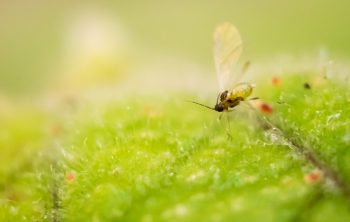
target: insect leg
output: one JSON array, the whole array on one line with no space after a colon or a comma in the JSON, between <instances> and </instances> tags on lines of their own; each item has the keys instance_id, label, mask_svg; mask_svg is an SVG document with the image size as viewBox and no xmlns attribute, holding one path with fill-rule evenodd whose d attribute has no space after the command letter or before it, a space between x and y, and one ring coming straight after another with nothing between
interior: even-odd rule
<instances>
[{"instance_id":1,"label":"insect leg","mask_svg":"<svg viewBox=\"0 0 350 222\"><path fill-rule=\"evenodd\" d=\"M246 100L248 101L253 100L257 100L261 98L257 97L253 97Z\"/></svg>"},{"instance_id":2,"label":"insect leg","mask_svg":"<svg viewBox=\"0 0 350 222\"><path fill-rule=\"evenodd\" d=\"M219 102L219 101L221 94L219 92L216 102L217 105Z\"/></svg>"},{"instance_id":3,"label":"insect leg","mask_svg":"<svg viewBox=\"0 0 350 222\"><path fill-rule=\"evenodd\" d=\"M221 121L223 114L224 113L220 113L219 117L218 118L219 121Z\"/></svg>"},{"instance_id":4,"label":"insect leg","mask_svg":"<svg viewBox=\"0 0 350 222\"><path fill-rule=\"evenodd\" d=\"M227 119L227 123L226 132L229 140L232 140L233 138L231 134L230 120L230 116L227 114L226 113Z\"/></svg>"}]
</instances>

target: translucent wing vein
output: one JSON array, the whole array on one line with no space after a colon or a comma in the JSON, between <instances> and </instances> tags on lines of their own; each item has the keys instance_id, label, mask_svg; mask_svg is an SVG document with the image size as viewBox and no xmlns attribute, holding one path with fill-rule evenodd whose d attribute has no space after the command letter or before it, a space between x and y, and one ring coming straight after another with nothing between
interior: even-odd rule
<instances>
[{"instance_id":1,"label":"translucent wing vein","mask_svg":"<svg viewBox=\"0 0 350 222\"><path fill-rule=\"evenodd\" d=\"M222 24L217 27L214 33L214 58L217 75L220 90L223 91L225 88L225 84L229 83L232 72L234 71L242 51L242 42L240 34L235 26L227 22Z\"/></svg>"}]
</instances>

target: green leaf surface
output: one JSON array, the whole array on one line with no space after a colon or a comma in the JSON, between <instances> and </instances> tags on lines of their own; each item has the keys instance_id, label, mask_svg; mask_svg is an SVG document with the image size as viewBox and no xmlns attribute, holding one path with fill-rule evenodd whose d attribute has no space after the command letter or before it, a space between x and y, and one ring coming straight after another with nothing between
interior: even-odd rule
<instances>
[{"instance_id":1,"label":"green leaf surface","mask_svg":"<svg viewBox=\"0 0 350 222\"><path fill-rule=\"evenodd\" d=\"M92 102L83 105L79 102L73 111L63 108L57 112L44 112L40 109L23 108L23 112L15 114L0 126L1 134L0 142L2 151L1 162L0 221L203 221L350 221L350 206L348 188L350 181L350 105L350 92L344 83L334 79L325 79L315 74L293 74L280 77L280 84L271 84L270 79L260 80L255 94L272 107L272 113L259 112L259 102L254 109L243 103L236 111L218 120L218 113L184 102L191 96L172 94L168 98L130 97L101 104ZM263 124L271 124L269 129ZM304 87L306 82L311 87Z\"/></svg>"}]
</instances>

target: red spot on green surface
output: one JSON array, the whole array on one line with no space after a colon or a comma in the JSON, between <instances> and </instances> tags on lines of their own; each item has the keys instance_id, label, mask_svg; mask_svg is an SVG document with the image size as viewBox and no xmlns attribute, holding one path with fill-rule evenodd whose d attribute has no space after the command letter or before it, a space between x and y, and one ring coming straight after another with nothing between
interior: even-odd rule
<instances>
[{"instance_id":1,"label":"red spot on green surface","mask_svg":"<svg viewBox=\"0 0 350 222\"><path fill-rule=\"evenodd\" d=\"M321 171L317 169L315 170L314 170L305 175L304 178L305 182L309 184L313 184L318 183L321 179L322 181L323 175L322 171Z\"/></svg>"},{"instance_id":2,"label":"red spot on green surface","mask_svg":"<svg viewBox=\"0 0 350 222\"><path fill-rule=\"evenodd\" d=\"M272 84L275 86L281 85L280 84L281 81L280 78L275 76L273 77L272 78Z\"/></svg>"},{"instance_id":3,"label":"red spot on green surface","mask_svg":"<svg viewBox=\"0 0 350 222\"><path fill-rule=\"evenodd\" d=\"M268 104L263 102L264 103L261 103L259 107L261 112L270 114L271 112L272 114L273 110L272 106Z\"/></svg>"},{"instance_id":4,"label":"red spot on green surface","mask_svg":"<svg viewBox=\"0 0 350 222\"><path fill-rule=\"evenodd\" d=\"M71 171L67 173L66 177L66 181L69 183L73 182L74 181L76 177L76 173L73 171Z\"/></svg>"}]
</instances>

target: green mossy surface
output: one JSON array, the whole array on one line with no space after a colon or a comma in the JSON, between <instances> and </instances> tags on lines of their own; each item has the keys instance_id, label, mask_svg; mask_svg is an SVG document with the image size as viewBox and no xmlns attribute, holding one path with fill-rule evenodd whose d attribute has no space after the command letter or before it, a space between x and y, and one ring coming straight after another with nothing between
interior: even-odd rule
<instances>
[{"instance_id":1,"label":"green mossy surface","mask_svg":"<svg viewBox=\"0 0 350 222\"><path fill-rule=\"evenodd\" d=\"M104 103L78 103L72 108L62 107L55 111L46 111L34 106L19 107L21 111L2 117L0 144L1 148L0 174L0 221L7 221L298 221L350 221L350 202L342 190L325 177L314 183L309 182L304 178L317 168L307 159L262 129L256 120L256 112L243 104L237 111L230 114L230 127L224 118L218 121L218 114L185 102L191 96L172 94L168 98L130 97ZM350 91L339 80L325 79L315 75L292 75L280 76L280 84L274 86L268 79L258 82L255 94L271 105L274 112L264 115L281 129L286 137L297 140L304 147L313 151L321 161L341 178L347 187L350 182ZM310 90L303 87L305 81L311 85Z\"/></svg>"}]
</instances>

